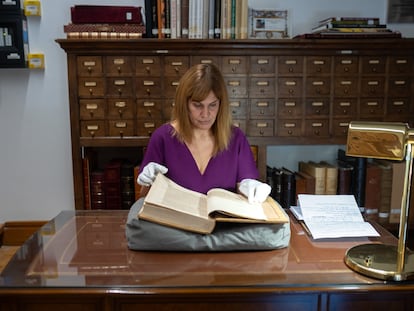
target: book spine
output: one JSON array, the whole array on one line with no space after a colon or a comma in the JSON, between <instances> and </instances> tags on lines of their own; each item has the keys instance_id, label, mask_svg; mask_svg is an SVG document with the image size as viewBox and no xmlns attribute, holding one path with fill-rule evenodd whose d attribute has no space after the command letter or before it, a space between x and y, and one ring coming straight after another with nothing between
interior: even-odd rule
<instances>
[{"instance_id":1,"label":"book spine","mask_svg":"<svg viewBox=\"0 0 414 311\"><path fill-rule=\"evenodd\" d=\"M158 33L158 38L164 38L165 36L165 0L157 0L157 15Z\"/></svg>"},{"instance_id":2,"label":"book spine","mask_svg":"<svg viewBox=\"0 0 414 311\"><path fill-rule=\"evenodd\" d=\"M158 28L158 0L151 0L151 4L152 22L152 37L154 38L158 38L159 29Z\"/></svg>"},{"instance_id":3,"label":"book spine","mask_svg":"<svg viewBox=\"0 0 414 311\"><path fill-rule=\"evenodd\" d=\"M96 209L105 209L105 199L104 178L104 172L102 171L92 171L90 179L91 179L91 209L95 210Z\"/></svg>"},{"instance_id":4,"label":"book spine","mask_svg":"<svg viewBox=\"0 0 414 311\"><path fill-rule=\"evenodd\" d=\"M141 188L142 188L140 184L138 184L138 181L137 181L139 173L140 167L139 163L138 165L134 166L134 185L135 201L139 199L140 197L141 192Z\"/></svg>"},{"instance_id":5,"label":"book spine","mask_svg":"<svg viewBox=\"0 0 414 311\"><path fill-rule=\"evenodd\" d=\"M371 163L367 165L366 173L365 194L365 218L368 220L378 221L378 213L379 207L381 203L381 170L379 166Z\"/></svg>"},{"instance_id":6,"label":"book spine","mask_svg":"<svg viewBox=\"0 0 414 311\"><path fill-rule=\"evenodd\" d=\"M170 22L171 36L170 34L171 39L176 39L177 37L177 0L171 0L170 3L170 10L169 8L170 14Z\"/></svg>"},{"instance_id":7,"label":"book spine","mask_svg":"<svg viewBox=\"0 0 414 311\"><path fill-rule=\"evenodd\" d=\"M209 6L208 13L209 11L208 17L209 15L208 22L208 38L210 39L214 39L214 34L215 22L214 24L215 18L215 0L208 0Z\"/></svg>"},{"instance_id":8,"label":"book spine","mask_svg":"<svg viewBox=\"0 0 414 311\"><path fill-rule=\"evenodd\" d=\"M201 6L200 10L201 10L202 19L201 30L200 38L204 39L208 39L209 37L209 33L210 13L210 6L209 2L212 0L201 0L200 2Z\"/></svg>"},{"instance_id":9,"label":"book spine","mask_svg":"<svg viewBox=\"0 0 414 311\"><path fill-rule=\"evenodd\" d=\"M230 15L230 39L236 39L236 20L237 16L236 9L236 0L231 0Z\"/></svg>"},{"instance_id":10,"label":"book spine","mask_svg":"<svg viewBox=\"0 0 414 311\"><path fill-rule=\"evenodd\" d=\"M337 194L342 195L347 195L352 194L351 186L352 180L353 166L350 165L342 161L337 160L338 168L338 185Z\"/></svg>"},{"instance_id":11,"label":"book spine","mask_svg":"<svg viewBox=\"0 0 414 311\"><path fill-rule=\"evenodd\" d=\"M392 180L391 191L390 208L389 223L398 223L400 222L402 198L404 189L404 180L403 176L405 176L405 167L406 163L404 162L393 162L392 167Z\"/></svg>"},{"instance_id":12,"label":"book spine","mask_svg":"<svg viewBox=\"0 0 414 311\"><path fill-rule=\"evenodd\" d=\"M120 176L121 182L120 180L121 186L121 209L129 209L135 201L135 194L134 171L134 166L128 161L124 161L121 166L121 178Z\"/></svg>"},{"instance_id":13,"label":"book spine","mask_svg":"<svg viewBox=\"0 0 414 311\"><path fill-rule=\"evenodd\" d=\"M84 209L86 210L90 210L91 208L91 194L90 173L90 165L89 160L86 156L82 159L83 179L84 200Z\"/></svg>"},{"instance_id":14,"label":"book spine","mask_svg":"<svg viewBox=\"0 0 414 311\"><path fill-rule=\"evenodd\" d=\"M336 167L335 167L327 167L326 170L325 189L325 194L334 195L338 194L337 193L338 170Z\"/></svg>"},{"instance_id":15,"label":"book spine","mask_svg":"<svg viewBox=\"0 0 414 311\"><path fill-rule=\"evenodd\" d=\"M189 36L189 0L181 0L181 37L184 38L188 38Z\"/></svg>"},{"instance_id":16,"label":"book spine","mask_svg":"<svg viewBox=\"0 0 414 311\"><path fill-rule=\"evenodd\" d=\"M247 39L248 37L248 0L242 0L241 3L241 13L240 20L241 18L240 25L240 39Z\"/></svg>"},{"instance_id":17,"label":"book spine","mask_svg":"<svg viewBox=\"0 0 414 311\"><path fill-rule=\"evenodd\" d=\"M171 0L164 0L164 20L165 28L164 33L165 33L164 37L167 38L171 38Z\"/></svg>"},{"instance_id":18,"label":"book spine","mask_svg":"<svg viewBox=\"0 0 414 311\"><path fill-rule=\"evenodd\" d=\"M189 8L188 27L188 38L190 39L194 39L195 37L195 28L196 10L196 1L192 0L194 1L189 1Z\"/></svg>"},{"instance_id":19,"label":"book spine","mask_svg":"<svg viewBox=\"0 0 414 311\"><path fill-rule=\"evenodd\" d=\"M215 0L214 8L215 6L214 15L214 38L216 39L220 39L221 35L221 11L222 13L221 6L221 0Z\"/></svg>"},{"instance_id":20,"label":"book spine","mask_svg":"<svg viewBox=\"0 0 414 311\"><path fill-rule=\"evenodd\" d=\"M181 21L182 17L181 16L181 0L175 0L176 2L176 8L175 6L176 14L176 36L177 38L181 38L182 37L181 30L182 30Z\"/></svg>"},{"instance_id":21,"label":"book spine","mask_svg":"<svg viewBox=\"0 0 414 311\"><path fill-rule=\"evenodd\" d=\"M145 37L149 38L153 38L152 30L153 28L152 11L152 7L151 0L145 0Z\"/></svg>"}]
</instances>

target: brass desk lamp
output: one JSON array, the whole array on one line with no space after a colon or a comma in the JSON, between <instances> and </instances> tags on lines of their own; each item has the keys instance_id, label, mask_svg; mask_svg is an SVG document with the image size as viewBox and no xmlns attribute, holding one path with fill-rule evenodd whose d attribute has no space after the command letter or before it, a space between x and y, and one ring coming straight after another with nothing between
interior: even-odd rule
<instances>
[{"instance_id":1,"label":"brass desk lamp","mask_svg":"<svg viewBox=\"0 0 414 311\"><path fill-rule=\"evenodd\" d=\"M413 163L413 154L412 150L414 142L414 130L409 128L407 124L403 123L383 122L358 122L350 122L348 133L346 154L350 156L396 160L405 160L404 188L401 200L401 209L398 244L398 246L374 243L358 245L347 250L345 257L345 262L351 269L365 275L376 278L386 280L402 281L414 275L414 253L406 248L407 223L410 201L410 192L412 183Z\"/></svg>"}]
</instances>

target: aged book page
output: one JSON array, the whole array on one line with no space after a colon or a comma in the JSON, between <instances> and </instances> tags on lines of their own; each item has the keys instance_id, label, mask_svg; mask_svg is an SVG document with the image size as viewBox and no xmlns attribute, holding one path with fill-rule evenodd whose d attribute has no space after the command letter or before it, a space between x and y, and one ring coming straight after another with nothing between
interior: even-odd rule
<instances>
[{"instance_id":1,"label":"aged book page","mask_svg":"<svg viewBox=\"0 0 414 311\"><path fill-rule=\"evenodd\" d=\"M222 189L212 189L207 195L187 189L175 183L160 173L156 179L144 201L144 204L138 216L139 218L158 223L195 232L209 233L213 230L216 221L237 222L270 223L284 223L288 222L288 218L278 203L269 198L262 204L250 204L244 196Z\"/></svg>"}]
</instances>

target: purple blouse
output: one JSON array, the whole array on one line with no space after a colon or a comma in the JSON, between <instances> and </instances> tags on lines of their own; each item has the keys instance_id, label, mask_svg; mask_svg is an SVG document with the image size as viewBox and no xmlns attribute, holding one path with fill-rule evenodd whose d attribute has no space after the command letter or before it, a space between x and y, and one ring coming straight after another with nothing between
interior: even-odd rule
<instances>
[{"instance_id":1,"label":"purple blouse","mask_svg":"<svg viewBox=\"0 0 414 311\"><path fill-rule=\"evenodd\" d=\"M168 123L161 126L154 131L147 146L143 160L140 165L140 171L150 162L155 162L163 165L168 168L167 176L180 185L198 192L205 193L212 188L223 188L231 191L235 191L237 183L246 178L258 179L259 175L249 144L245 135L239 128L233 127L231 140L228 149L211 158L204 173L201 174L193 157L190 151L185 144L180 142L176 137L172 135L173 131L172 125Z\"/></svg>"}]
</instances>

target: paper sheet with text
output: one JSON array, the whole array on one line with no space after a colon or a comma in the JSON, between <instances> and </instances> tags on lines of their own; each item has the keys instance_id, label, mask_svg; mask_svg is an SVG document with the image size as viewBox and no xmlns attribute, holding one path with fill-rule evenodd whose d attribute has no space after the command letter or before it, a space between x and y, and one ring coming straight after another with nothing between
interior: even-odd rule
<instances>
[{"instance_id":1,"label":"paper sheet with text","mask_svg":"<svg viewBox=\"0 0 414 311\"><path fill-rule=\"evenodd\" d=\"M298 195L298 204L302 213L304 222L314 239L330 238L379 236L379 234L370 223L364 221L357 204L353 195L304 195Z\"/></svg>"}]
</instances>

